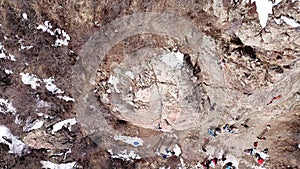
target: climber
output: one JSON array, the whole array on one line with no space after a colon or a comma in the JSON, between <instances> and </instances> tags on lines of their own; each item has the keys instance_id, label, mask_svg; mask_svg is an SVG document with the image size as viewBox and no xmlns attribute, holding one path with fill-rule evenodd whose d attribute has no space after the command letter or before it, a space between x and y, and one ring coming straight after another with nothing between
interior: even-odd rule
<instances>
[{"instance_id":1,"label":"climber","mask_svg":"<svg viewBox=\"0 0 300 169\"><path fill-rule=\"evenodd\" d=\"M232 163L233 162L229 162L225 164L223 168L224 169L234 169L234 167Z\"/></svg>"},{"instance_id":2,"label":"climber","mask_svg":"<svg viewBox=\"0 0 300 169\"><path fill-rule=\"evenodd\" d=\"M208 129L208 134L209 134L214 137L218 136L217 135L215 129Z\"/></svg>"},{"instance_id":3,"label":"climber","mask_svg":"<svg viewBox=\"0 0 300 169\"><path fill-rule=\"evenodd\" d=\"M236 127L233 126L235 125L230 125L230 127L227 123L223 128L224 130L230 132L231 133L235 132L233 131Z\"/></svg>"},{"instance_id":4,"label":"climber","mask_svg":"<svg viewBox=\"0 0 300 169\"><path fill-rule=\"evenodd\" d=\"M254 142L254 147L257 147L258 146L258 142L256 142L258 141Z\"/></svg>"},{"instance_id":5,"label":"climber","mask_svg":"<svg viewBox=\"0 0 300 169\"><path fill-rule=\"evenodd\" d=\"M254 155L254 149L252 148L250 149L245 149L244 151L245 153L250 155Z\"/></svg>"},{"instance_id":6,"label":"climber","mask_svg":"<svg viewBox=\"0 0 300 169\"><path fill-rule=\"evenodd\" d=\"M274 100L281 98L281 95L278 95L274 97L266 104L268 105L272 103L273 103Z\"/></svg>"}]
</instances>

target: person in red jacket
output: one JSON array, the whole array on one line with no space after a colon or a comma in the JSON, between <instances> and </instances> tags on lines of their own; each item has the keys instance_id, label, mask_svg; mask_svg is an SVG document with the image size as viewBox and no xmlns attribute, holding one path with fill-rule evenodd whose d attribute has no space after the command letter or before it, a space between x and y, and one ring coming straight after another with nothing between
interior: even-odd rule
<instances>
[{"instance_id":1,"label":"person in red jacket","mask_svg":"<svg viewBox=\"0 0 300 169\"><path fill-rule=\"evenodd\" d=\"M260 165L263 165L265 161L263 158L259 157L257 161Z\"/></svg>"}]
</instances>

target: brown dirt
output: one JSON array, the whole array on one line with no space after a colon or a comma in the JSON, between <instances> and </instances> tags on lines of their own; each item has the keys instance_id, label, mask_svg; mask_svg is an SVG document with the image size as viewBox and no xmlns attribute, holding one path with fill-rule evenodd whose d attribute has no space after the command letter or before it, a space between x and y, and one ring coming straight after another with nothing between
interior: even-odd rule
<instances>
[{"instance_id":1,"label":"brown dirt","mask_svg":"<svg viewBox=\"0 0 300 169\"><path fill-rule=\"evenodd\" d=\"M0 58L0 98L8 99L15 107L23 123L19 125L14 123L15 115L0 113L0 124L7 127L23 141L33 137L38 140L38 146L30 148L30 153L25 153L21 156L8 153L9 147L4 144L0 143L0 168L42 168L40 160L47 160L58 163L77 162L77 168L153 168L166 167L177 168L181 166L180 157L184 160L185 168L191 168L208 156L218 154L218 150L224 149L233 155L242 159L239 168L250 168L248 162L257 166L252 158L242 153L243 149L251 147L257 136L269 123L272 128L266 135L267 141L260 141L261 147L268 147L270 158L264 167L269 168L299 168L300 154L300 132L299 79L299 46L296 42L299 30L286 26L278 26L272 19L283 14L291 16L299 20L299 12L296 7L300 2L292 3L287 0L278 5L268 24L266 28L261 29L259 23L255 5L249 3L245 5L240 2L207 0L170 1L166 0L158 1L123 1L119 0L95 1L65 1L61 0L49 1L36 1L32 0L24 1L1 1L0 2L0 41L8 53L13 54L16 58L15 62ZM211 58L213 65L223 58L229 69L219 69L224 73L223 86L229 95L204 100L205 91L214 91L218 86L207 83L208 73L199 71L199 63L194 60L190 61L184 60L198 80L198 86L204 94L198 98L205 109L203 117L214 117L212 121L199 120L200 125L188 131L174 131L180 138L176 141L182 148L182 156L164 159L160 156L148 157L130 162L112 158L106 148L97 145L80 123L73 125L71 132L66 128L51 135L52 126L59 121L76 116L73 103L58 99L42 85L34 91L30 86L22 84L20 73L25 72L37 75L41 79L54 77L56 85L64 91L67 96L72 94L72 69L79 61L81 49L92 36L107 24L123 16L141 12L151 12L167 13L183 17L192 23L205 34L214 46L214 54ZM147 47L169 50L177 46L178 50L185 54L185 59L194 52L185 43L164 35L143 34L130 37L121 41L110 50L99 66L99 70L106 75L99 75L97 83L108 80L112 69L111 64L122 62L123 56L128 55ZM163 132L152 129L147 129L122 120L110 114L111 106L100 103L108 114L105 118L118 134L146 138L151 136L158 137ZM204 138L210 137L207 133L208 126L224 125L229 122L233 123L239 128L239 132L232 135L223 133L208 144L209 149L207 153L202 152L201 148ZM66 31L71 37L69 46L53 47L56 38L35 28L47 20L51 22L54 29L60 28ZM27 119L39 119L37 113L43 113L55 117L46 119L43 127L35 131L23 132L23 127ZM38 100L44 100L52 105L49 107L37 109L36 105ZM34 45L30 50L19 50L21 38L24 45ZM270 43L264 43L263 39L268 33L275 34ZM267 102L279 93L283 97L267 106ZM246 118L250 118L249 129L242 128L241 124ZM4 73L3 68L13 70L13 74L8 75ZM252 43L251 37L260 38L256 43ZM28 20L21 18L24 11L28 16ZM54 157L53 154L62 153L66 156ZM105 87L99 85L100 91L107 91ZM214 100L225 100L215 105ZM67 149L71 149L71 153L66 153ZM171 39L174 44L167 44Z\"/></svg>"}]
</instances>

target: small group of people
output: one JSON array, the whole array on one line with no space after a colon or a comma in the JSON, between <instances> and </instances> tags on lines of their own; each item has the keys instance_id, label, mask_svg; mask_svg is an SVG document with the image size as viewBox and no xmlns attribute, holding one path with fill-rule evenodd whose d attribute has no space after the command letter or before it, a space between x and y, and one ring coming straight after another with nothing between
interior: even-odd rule
<instances>
[{"instance_id":1,"label":"small group of people","mask_svg":"<svg viewBox=\"0 0 300 169\"><path fill-rule=\"evenodd\" d=\"M255 159L258 164L262 166L266 163L265 162L269 156L268 156L267 152L268 154L268 148L266 148L261 151L259 151L256 149L258 145L258 142L254 142L254 148L246 149L244 151L246 154L254 156Z\"/></svg>"},{"instance_id":2,"label":"small group of people","mask_svg":"<svg viewBox=\"0 0 300 169\"><path fill-rule=\"evenodd\" d=\"M208 134L214 137L218 136L217 135L217 133L221 133L221 128L219 127L215 127L217 128L212 128L208 129ZM230 133L234 133L234 130L238 129L233 125L225 124L225 127L224 125L223 130L228 132Z\"/></svg>"},{"instance_id":3,"label":"small group of people","mask_svg":"<svg viewBox=\"0 0 300 169\"><path fill-rule=\"evenodd\" d=\"M201 165L204 167L202 168L209 169L211 168L209 167L215 168L215 167L218 163L218 161L223 160L221 161L226 161L223 159L219 159L215 157L211 159L209 159L209 158L202 162ZM235 167L234 167L232 162L230 162L226 163L223 167L223 169L235 169Z\"/></svg>"},{"instance_id":4,"label":"small group of people","mask_svg":"<svg viewBox=\"0 0 300 169\"><path fill-rule=\"evenodd\" d=\"M165 159L171 156L174 156L175 154L176 153L172 150L170 150L166 148L165 151L167 152L161 156Z\"/></svg>"},{"instance_id":5,"label":"small group of people","mask_svg":"<svg viewBox=\"0 0 300 169\"><path fill-rule=\"evenodd\" d=\"M207 159L200 164L206 169L210 169L208 168L212 167L214 168L217 164L218 162L218 158L214 157L216 158L211 159Z\"/></svg>"}]
</instances>

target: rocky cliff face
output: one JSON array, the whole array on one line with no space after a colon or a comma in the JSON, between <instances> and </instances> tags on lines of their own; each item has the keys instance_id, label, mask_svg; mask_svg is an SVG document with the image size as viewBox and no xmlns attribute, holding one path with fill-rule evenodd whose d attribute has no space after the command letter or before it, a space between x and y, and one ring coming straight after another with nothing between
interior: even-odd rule
<instances>
[{"instance_id":1,"label":"rocky cliff face","mask_svg":"<svg viewBox=\"0 0 300 169\"><path fill-rule=\"evenodd\" d=\"M270 1L266 0L246 1L237 0L173 1L109 1L1 1L0 52L0 136L0 168L148 168L204 168L206 164L216 168L223 168L231 162L233 168L297 168L300 164L300 121L300 69L299 54L300 2L296 0ZM218 163L214 164L213 158L218 158ZM253 142L259 142L255 149Z\"/></svg>"}]
</instances>

